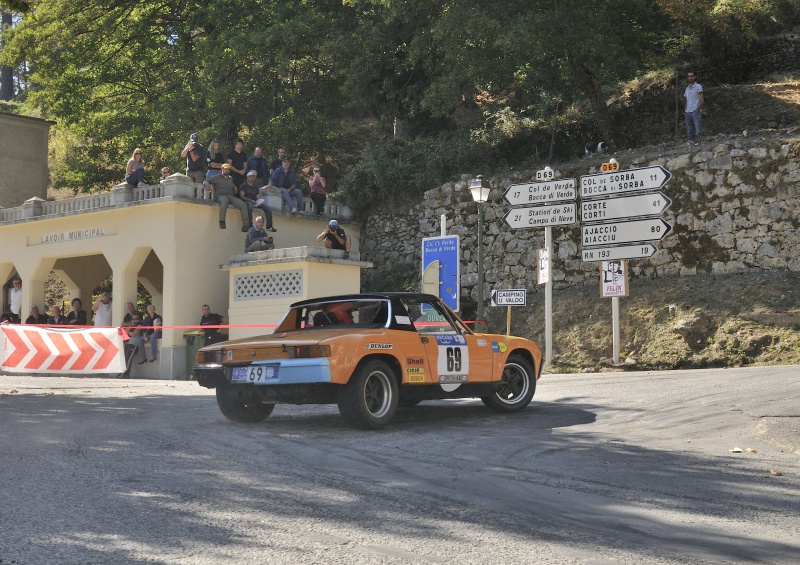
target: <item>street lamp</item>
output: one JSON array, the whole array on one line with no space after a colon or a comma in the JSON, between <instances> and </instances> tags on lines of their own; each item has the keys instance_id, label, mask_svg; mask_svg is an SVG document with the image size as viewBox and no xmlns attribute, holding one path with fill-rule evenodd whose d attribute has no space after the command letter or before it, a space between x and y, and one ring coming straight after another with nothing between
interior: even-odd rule
<instances>
[{"instance_id":1,"label":"street lamp","mask_svg":"<svg viewBox=\"0 0 800 565\"><path fill-rule=\"evenodd\" d=\"M483 266L483 204L488 200L490 191L489 183L480 174L476 178L470 181L469 188L474 201L478 203L478 263L477 267L478 271L478 301L476 323L476 331L478 323L483 324L483 310L484 306L483 289L483 281L484 277Z\"/></svg>"}]
</instances>

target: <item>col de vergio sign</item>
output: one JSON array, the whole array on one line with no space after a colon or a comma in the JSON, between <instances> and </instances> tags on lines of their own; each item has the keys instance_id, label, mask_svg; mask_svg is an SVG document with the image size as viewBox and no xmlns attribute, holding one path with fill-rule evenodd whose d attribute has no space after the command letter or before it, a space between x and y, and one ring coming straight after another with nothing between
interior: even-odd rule
<instances>
[{"instance_id":1,"label":"col de vergio sign","mask_svg":"<svg viewBox=\"0 0 800 565\"><path fill-rule=\"evenodd\" d=\"M573 177L567 179L563 179L520 184L511 184L502 197L512 206L530 204L544 204L562 201L574 201L576 198L576 181Z\"/></svg>"}]
</instances>

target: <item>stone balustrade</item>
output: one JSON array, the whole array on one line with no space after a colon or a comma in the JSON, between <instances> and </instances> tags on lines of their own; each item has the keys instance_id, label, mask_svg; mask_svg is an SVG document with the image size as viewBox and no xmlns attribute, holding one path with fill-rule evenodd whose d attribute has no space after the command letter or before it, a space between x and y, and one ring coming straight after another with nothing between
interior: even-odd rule
<instances>
[{"instance_id":1,"label":"stone balustrade","mask_svg":"<svg viewBox=\"0 0 800 565\"><path fill-rule=\"evenodd\" d=\"M45 218L49 218L101 210L134 202L141 203L165 199L175 199L200 201L212 199L212 195L208 194L201 184L192 183L189 177L177 172L157 185L149 185L141 184L135 188L123 182L107 192L53 201L46 201L37 197L29 199L21 206L13 208L0 208L0 225ZM324 215L347 220L352 217L350 209L329 196L325 206ZM261 194L270 208L280 211L284 206L280 190L273 188L261 187ZM304 201L306 211L313 207L310 198L306 197Z\"/></svg>"}]
</instances>

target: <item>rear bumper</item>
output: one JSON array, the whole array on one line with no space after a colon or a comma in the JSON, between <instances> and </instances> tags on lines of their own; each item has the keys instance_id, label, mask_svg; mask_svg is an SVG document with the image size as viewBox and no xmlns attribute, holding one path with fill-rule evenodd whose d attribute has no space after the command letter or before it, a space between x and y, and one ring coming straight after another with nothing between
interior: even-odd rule
<instances>
[{"instance_id":1,"label":"rear bumper","mask_svg":"<svg viewBox=\"0 0 800 565\"><path fill-rule=\"evenodd\" d=\"M312 358L310 359L287 359L276 361L258 361L246 366L273 365L279 365L278 377L265 382L254 385L250 383L233 383L234 385L268 387L285 385L331 383L330 365L327 358ZM194 365L193 371L199 384L207 388L215 388L221 384L231 383L231 373L233 366L228 366L217 363L203 363Z\"/></svg>"}]
</instances>

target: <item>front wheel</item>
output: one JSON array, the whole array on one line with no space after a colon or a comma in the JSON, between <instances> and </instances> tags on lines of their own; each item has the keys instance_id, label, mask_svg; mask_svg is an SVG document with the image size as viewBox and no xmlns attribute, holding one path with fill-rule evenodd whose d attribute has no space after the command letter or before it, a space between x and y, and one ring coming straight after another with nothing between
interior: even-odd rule
<instances>
[{"instance_id":1,"label":"front wheel","mask_svg":"<svg viewBox=\"0 0 800 565\"><path fill-rule=\"evenodd\" d=\"M509 413L521 410L529 404L534 394L536 383L533 367L529 361L520 355L511 354L507 360L496 394L480 398L485 405L499 412Z\"/></svg>"},{"instance_id":2,"label":"front wheel","mask_svg":"<svg viewBox=\"0 0 800 565\"><path fill-rule=\"evenodd\" d=\"M228 419L235 422L250 423L260 422L266 419L273 412L275 404L265 404L253 402L249 403L231 396L229 392L229 387L225 386L217 386L216 391L216 397L218 405L223 415Z\"/></svg>"},{"instance_id":3,"label":"front wheel","mask_svg":"<svg viewBox=\"0 0 800 565\"><path fill-rule=\"evenodd\" d=\"M393 370L388 364L380 360L373 360L365 363L358 368L344 387L340 394L338 405L340 413L347 422L356 427L364 429L378 429L387 425L393 418L397 409L399 397L397 380Z\"/></svg>"}]
</instances>

